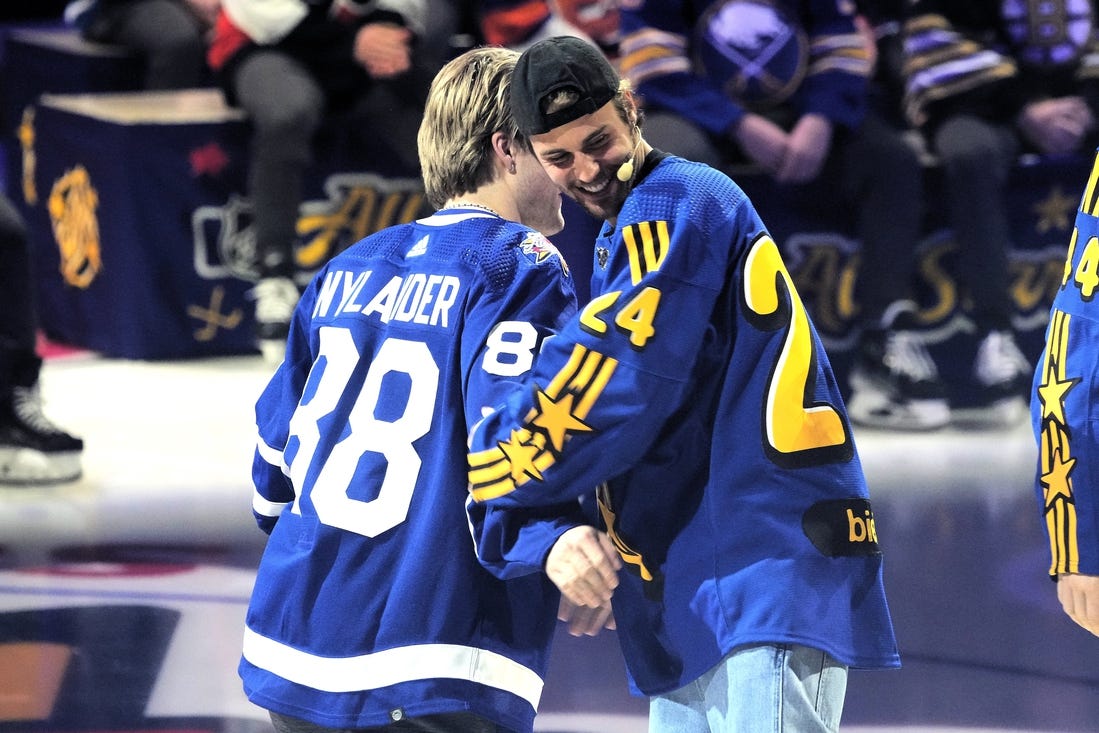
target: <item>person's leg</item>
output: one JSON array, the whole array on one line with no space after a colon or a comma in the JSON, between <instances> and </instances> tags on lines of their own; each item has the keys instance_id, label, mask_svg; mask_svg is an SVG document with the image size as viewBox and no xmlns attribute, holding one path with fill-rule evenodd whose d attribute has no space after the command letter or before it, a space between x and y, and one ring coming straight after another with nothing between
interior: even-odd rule
<instances>
[{"instance_id":1,"label":"person's leg","mask_svg":"<svg viewBox=\"0 0 1099 733\"><path fill-rule=\"evenodd\" d=\"M234 71L232 83L235 101L247 114L251 129L248 190L253 212L258 264L260 277L282 276L289 277L294 274L293 251L305 172L312 159L313 138L322 118L325 101L323 93L309 72L294 59L277 51L262 50L251 53Z\"/></svg>"},{"instance_id":2,"label":"person's leg","mask_svg":"<svg viewBox=\"0 0 1099 733\"><path fill-rule=\"evenodd\" d=\"M859 312L856 325L860 333L850 380L852 392L847 409L852 421L871 426L902 429L931 429L946 425L951 418L946 389L930 353L913 332L910 313L917 306L911 301L917 247L923 232L924 199L923 170L917 151L898 131L875 114L869 114L860 130L838 140L839 175L845 198L855 210L855 234L860 243L861 259L855 289Z\"/></svg>"},{"instance_id":3,"label":"person's leg","mask_svg":"<svg viewBox=\"0 0 1099 733\"><path fill-rule=\"evenodd\" d=\"M704 696L704 677L700 680L696 680L681 688L664 694L651 697L649 708L649 733L710 733L709 723L703 706L700 702Z\"/></svg>"},{"instance_id":4,"label":"person's leg","mask_svg":"<svg viewBox=\"0 0 1099 733\"><path fill-rule=\"evenodd\" d=\"M798 645L758 645L736 649L719 664L690 685L672 693L655 697L650 704L650 733L834 733L838 732L846 692L847 668L822 651Z\"/></svg>"},{"instance_id":5,"label":"person's leg","mask_svg":"<svg viewBox=\"0 0 1099 733\"><path fill-rule=\"evenodd\" d=\"M935 133L932 143L943 169L948 214L957 247L957 271L962 286L972 299L974 321L984 330L1009 328L1012 306L1009 295L1008 253L1012 242L1008 219L1006 192L1009 176L1018 152L1018 143L1011 129L969 116L958 116L944 122Z\"/></svg>"},{"instance_id":6,"label":"person's leg","mask_svg":"<svg viewBox=\"0 0 1099 733\"><path fill-rule=\"evenodd\" d=\"M957 271L963 290L967 290L972 302L971 314L977 329L978 347L972 371L974 395L979 407L991 408L990 417L997 422L1021 419L1026 415L1026 399L1034 370L1015 342L1011 321L1014 307L1010 295L1009 251L1012 247L1006 193L1010 174L1017 158L1019 143L1013 129L1005 125L994 125L974 117L960 116L943 122L933 137L934 150L941 160L945 180L949 218L958 248Z\"/></svg>"},{"instance_id":7,"label":"person's leg","mask_svg":"<svg viewBox=\"0 0 1099 733\"><path fill-rule=\"evenodd\" d=\"M248 177L248 192L253 214L258 282L255 290L257 334L260 348L272 362L281 361L291 315L299 297L295 284L294 244L306 170L312 159L313 138L322 118L325 100L322 90L304 67L289 56L273 50L259 50L246 57L233 72L232 88L234 100L247 113L252 130Z\"/></svg>"},{"instance_id":8,"label":"person's leg","mask_svg":"<svg viewBox=\"0 0 1099 733\"><path fill-rule=\"evenodd\" d=\"M889 306L898 299L909 297L915 273L916 251L922 235L924 212L923 174L917 151L905 141L902 134L871 113L860 129L842 140L840 175L846 200L851 202L855 211L855 234L860 243L861 264L855 290L864 327L884 328L883 319Z\"/></svg>"},{"instance_id":9,"label":"person's leg","mask_svg":"<svg viewBox=\"0 0 1099 733\"><path fill-rule=\"evenodd\" d=\"M47 419L43 413L39 382L42 361L35 349L37 322L34 307L33 282L27 233L23 222L13 204L6 197L0 197L0 312L3 316L0 320L0 484L42 483L75 480L81 473L82 440L63 431Z\"/></svg>"},{"instance_id":10,"label":"person's leg","mask_svg":"<svg viewBox=\"0 0 1099 733\"><path fill-rule=\"evenodd\" d=\"M200 86L210 82L205 59L206 46L205 35L207 30L199 19L179 0L142 0L105 7L103 16L88 32L96 40L125 46L142 56L146 63L144 87L150 90L180 89Z\"/></svg>"},{"instance_id":11,"label":"person's leg","mask_svg":"<svg viewBox=\"0 0 1099 733\"><path fill-rule=\"evenodd\" d=\"M30 258L26 227L13 203L0 195L0 313L4 314L0 321L0 351L34 353L37 323L33 297ZM24 383L29 384L35 380Z\"/></svg>"}]
</instances>

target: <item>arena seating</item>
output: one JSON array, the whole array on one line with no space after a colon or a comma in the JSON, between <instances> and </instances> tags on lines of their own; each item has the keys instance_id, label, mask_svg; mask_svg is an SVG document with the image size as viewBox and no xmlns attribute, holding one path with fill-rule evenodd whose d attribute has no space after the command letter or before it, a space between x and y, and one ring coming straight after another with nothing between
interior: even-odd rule
<instances>
[{"instance_id":1,"label":"arena seating","mask_svg":"<svg viewBox=\"0 0 1099 733\"><path fill-rule=\"evenodd\" d=\"M8 191L24 208L34 241L44 329L51 338L114 356L149 359L242 353L251 351L251 238L244 190L247 122L212 89L167 93L119 92L120 79L133 78L133 59L71 38L74 31L15 31L8 33L4 55L6 78L20 80L4 90L5 143L10 146ZM765 176L743 169L734 176L752 198L785 253L789 269L841 374L854 339L851 325L859 307L852 294L859 249L840 210L792 211ZM1064 255L1089 160L1075 157L1057 160L1020 160L1013 185L1016 247L1012 258L1018 339L1031 359L1038 355L1048 308L1060 279ZM300 214L297 256L306 269L376 228L412 218L422 202L420 183L375 166L370 151L350 148L333 130L320 155ZM917 288L921 296L919 320L948 377L968 366L964 295L949 271L956 243L934 212L926 223ZM566 204L567 230L553 239L569 260L583 298L591 270L591 240L599 228L576 207ZM930 211L941 210L937 168L929 167Z\"/></svg>"}]
</instances>

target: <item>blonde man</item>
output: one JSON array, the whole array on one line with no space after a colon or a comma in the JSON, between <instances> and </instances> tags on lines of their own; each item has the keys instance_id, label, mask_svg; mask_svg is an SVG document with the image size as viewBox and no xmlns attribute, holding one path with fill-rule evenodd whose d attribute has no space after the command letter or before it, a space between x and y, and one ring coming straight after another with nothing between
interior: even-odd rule
<instances>
[{"instance_id":1,"label":"blonde man","mask_svg":"<svg viewBox=\"0 0 1099 733\"><path fill-rule=\"evenodd\" d=\"M513 52L489 48L470 51L444 67L433 84L418 139L428 196L440 209L432 216L371 235L334 258L313 280L293 314L286 358L257 402L258 445L254 461L254 510L259 526L270 534L247 615L241 674L249 700L267 709L280 733L339 729L471 733L530 732L539 700L560 597L554 582L580 603L605 607L610 592L592 592L615 577L593 578L585 558L611 552L606 536L583 524L575 503L515 516L501 524L481 505L466 512L465 439L472 424L530 369L541 344L576 310L572 282L565 264L544 235L561 229L560 197L517 131L507 107L507 83L517 57ZM540 559L494 577L478 563L483 545L511 560L513 551ZM485 536L485 524L504 531Z\"/></svg>"}]
</instances>

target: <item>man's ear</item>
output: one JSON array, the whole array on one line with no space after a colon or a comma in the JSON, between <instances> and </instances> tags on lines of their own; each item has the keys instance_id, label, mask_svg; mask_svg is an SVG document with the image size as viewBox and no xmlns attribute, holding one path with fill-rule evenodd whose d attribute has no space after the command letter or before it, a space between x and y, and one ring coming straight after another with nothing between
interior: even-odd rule
<instances>
[{"instance_id":1,"label":"man's ear","mask_svg":"<svg viewBox=\"0 0 1099 733\"><path fill-rule=\"evenodd\" d=\"M504 132L498 131L492 134L491 141L492 147L494 154L504 165L505 169L512 170L514 167L514 141L507 136Z\"/></svg>"}]
</instances>

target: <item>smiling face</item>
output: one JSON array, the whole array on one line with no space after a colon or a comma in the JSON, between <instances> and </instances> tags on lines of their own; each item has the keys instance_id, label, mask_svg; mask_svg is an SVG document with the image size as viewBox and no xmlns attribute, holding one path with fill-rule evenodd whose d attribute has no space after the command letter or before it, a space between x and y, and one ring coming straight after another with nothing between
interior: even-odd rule
<instances>
[{"instance_id":1,"label":"smiling face","mask_svg":"<svg viewBox=\"0 0 1099 733\"><path fill-rule=\"evenodd\" d=\"M634 157L639 147L639 141L632 133L633 128L623 119L613 100L596 111L542 134L530 137L533 148L539 160L557 187L593 216L614 222L631 187L631 181L622 182L615 176L623 164ZM636 160L635 166L640 167L642 161Z\"/></svg>"},{"instance_id":2,"label":"smiling face","mask_svg":"<svg viewBox=\"0 0 1099 733\"><path fill-rule=\"evenodd\" d=\"M516 145L514 156L517 174L513 190L520 221L548 237L561 231L564 225L561 196L555 185L534 155Z\"/></svg>"}]
</instances>

